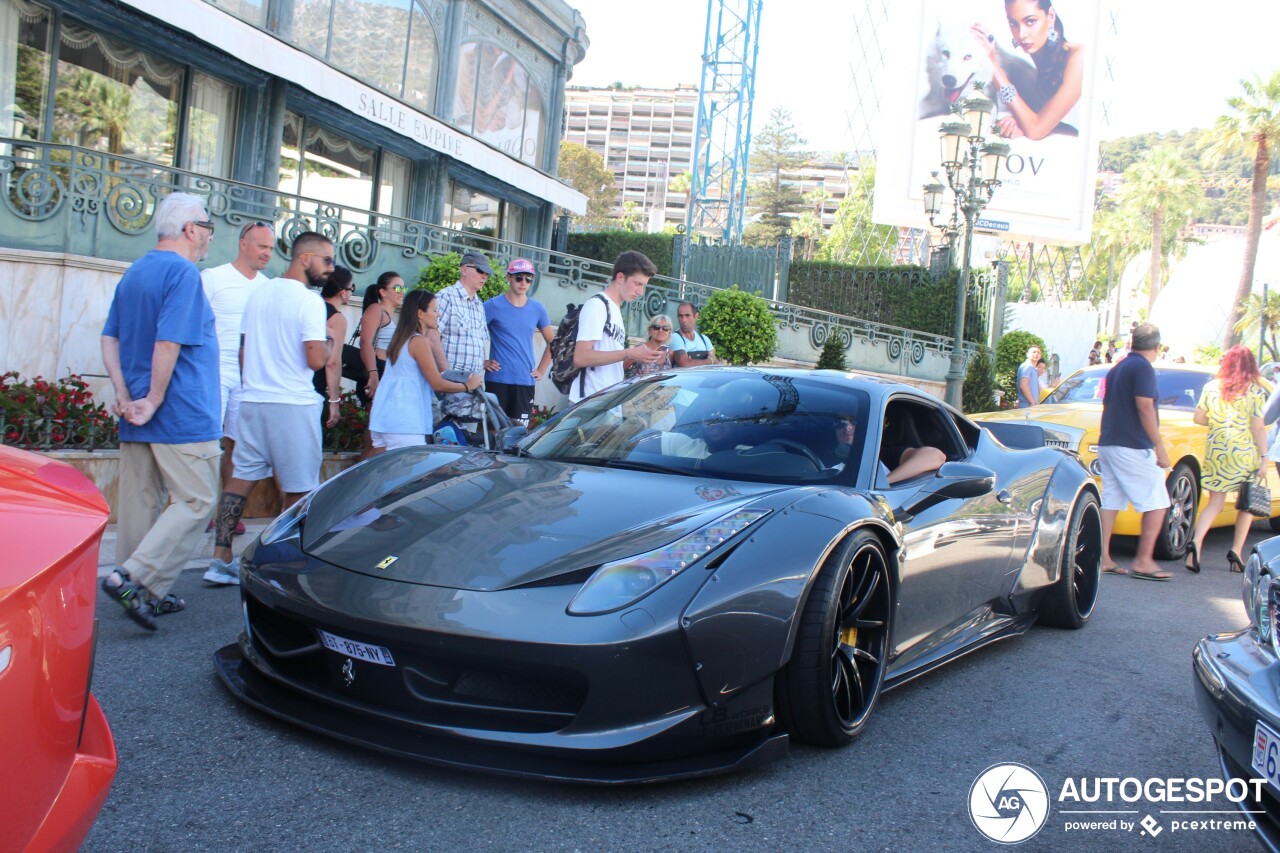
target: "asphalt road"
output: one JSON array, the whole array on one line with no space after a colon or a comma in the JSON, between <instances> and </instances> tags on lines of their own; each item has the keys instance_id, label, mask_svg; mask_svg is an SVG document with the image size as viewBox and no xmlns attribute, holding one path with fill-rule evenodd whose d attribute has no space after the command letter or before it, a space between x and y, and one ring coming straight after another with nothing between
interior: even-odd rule
<instances>
[{"instance_id":1,"label":"asphalt road","mask_svg":"<svg viewBox=\"0 0 1280 853\"><path fill-rule=\"evenodd\" d=\"M238 593L232 588L204 589L198 571L185 572L177 591L189 600L186 612L163 617L161 631L148 635L103 605L94 689L113 728L120 759L119 775L84 850L439 851L666 851L671 850L976 851L1001 849L978 833L968 814L968 794L977 776L994 763L1019 762L1041 774L1054 801L1068 777L1217 777L1212 739L1193 702L1190 651L1200 636L1244 625L1240 576L1226 572L1227 531L1214 531L1208 540L1205 571L1197 577L1170 563L1174 581L1160 584L1106 575L1095 618L1080 632L1035 628L1027 635L994 645L886 695L866 734L842 751L797 747L782 761L742 774L642 788L607 789L527 783L433 768L364 751L291 727L237 703L212 674L211 654L239 632ZM1249 831L1173 830L1170 820L1230 815L1167 815L1159 804L1139 803L1119 817L1132 821L1153 814L1163 826L1156 837L1118 830L1069 831L1056 803L1043 829L1020 850L1251 851L1261 849ZM1270 535L1259 523L1250 541Z\"/></svg>"}]
</instances>

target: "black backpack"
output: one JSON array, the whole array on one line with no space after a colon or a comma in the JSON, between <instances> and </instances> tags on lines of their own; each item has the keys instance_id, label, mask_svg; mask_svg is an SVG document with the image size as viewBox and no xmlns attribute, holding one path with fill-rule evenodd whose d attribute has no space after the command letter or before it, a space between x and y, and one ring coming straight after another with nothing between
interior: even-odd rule
<instances>
[{"instance_id":1,"label":"black backpack","mask_svg":"<svg viewBox=\"0 0 1280 853\"><path fill-rule=\"evenodd\" d=\"M554 385L561 393L568 394L574 381L582 374L583 369L575 366L574 359L577 337L579 317L582 307L569 304L566 313L549 345L551 356L550 376ZM592 298L607 299L601 294L597 293ZM608 317L608 304L606 310Z\"/></svg>"}]
</instances>

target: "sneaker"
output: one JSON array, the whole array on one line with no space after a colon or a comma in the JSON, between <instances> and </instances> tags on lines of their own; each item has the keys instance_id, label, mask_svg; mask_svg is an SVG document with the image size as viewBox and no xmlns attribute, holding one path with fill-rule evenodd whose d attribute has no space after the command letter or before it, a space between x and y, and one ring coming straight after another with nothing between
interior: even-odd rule
<instances>
[{"instance_id":1,"label":"sneaker","mask_svg":"<svg viewBox=\"0 0 1280 853\"><path fill-rule=\"evenodd\" d=\"M214 557L203 577L205 582L216 585L240 585L240 567L237 559L228 562L224 562Z\"/></svg>"},{"instance_id":2,"label":"sneaker","mask_svg":"<svg viewBox=\"0 0 1280 853\"><path fill-rule=\"evenodd\" d=\"M235 535L244 535L246 532L246 528L243 521L238 521L235 530ZM214 530L215 522L212 518L206 528L206 532L211 532Z\"/></svg>"}]
</instances>

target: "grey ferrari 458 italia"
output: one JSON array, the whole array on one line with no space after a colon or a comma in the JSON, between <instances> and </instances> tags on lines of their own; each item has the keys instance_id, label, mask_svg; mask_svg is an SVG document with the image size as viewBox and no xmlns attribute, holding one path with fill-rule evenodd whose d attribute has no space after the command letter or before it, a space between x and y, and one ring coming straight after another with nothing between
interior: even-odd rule
<instances>
[{"instance_id":1,"label":"grey ferrari 458 italia","mask_svg":"<svg viewBox=\"0 0 1280 853\"><path fill-rule=\"evenodd\" d=\"M502 451L429 446L379 455L335 477L276 519L242 556L243 633L215 655L216 670L235 696L268 713L355 744L439 764L542 779L603 783L645 782L725 771L779 757L790 740L840 747L866 728L882 692L985 644L1026 631L1035 623L1079 629L1094 611L1099 582L1102 528L1096 487L1074 454L1046 444L1040 426L1019 424L981 426L911 386L830 371L705 367L631 380L586 399L532 432L506 431Z\"/></svg>"}]
</instances>

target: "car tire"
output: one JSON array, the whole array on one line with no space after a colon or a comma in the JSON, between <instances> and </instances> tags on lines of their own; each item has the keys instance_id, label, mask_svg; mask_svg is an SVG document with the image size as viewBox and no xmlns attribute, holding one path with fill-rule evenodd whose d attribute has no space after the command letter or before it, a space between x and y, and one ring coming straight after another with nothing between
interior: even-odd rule
<instances>
[{"instance_id":1,"label":"car tire","mask_svg":"<svg viewBox=\"0 0 1280 853\"><path fill-rule=\"evenodd\" d=\"M1184 462L1179 462L1173 468L1166 482L1171 504L1154 547L1154 557L1158 560L1170 560L1181 559L1185 556L1187 544L1191 541L1195 526L1200 493L1198 480L1192 468Z\"/></svg>"},{"instance_id":2,"label":"car tire","mask_svg":"<svg viewBox=\"0 0 1280 853\"><path fill-rule=\"evenodd\" d=\"M830 555L820 571L802 611L791 660L779 675L776 689L779 714L785 728L794 739L810 744L833 747L846 745L864 729L878 701L888 660L893 595L888 560L879 538L867 529L850 535Z\"/></svg>"},{"instance_id":3,"label":"car tire","mask_svg":"<svg viewBox=\"0 0 1280 853\"><path fill-rule=\"evenodd\" d=\"M1102 550L1101 514L1097 497L1092 492L1086 491L1080 494L1072 511L1060 560L1060 577L1042 600L1039 621L1048 626L1067 629L1078 629L1084 626L1090 617L1096 604L1101 573Z\"/></svg>"}]
</instances>

